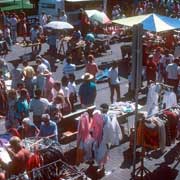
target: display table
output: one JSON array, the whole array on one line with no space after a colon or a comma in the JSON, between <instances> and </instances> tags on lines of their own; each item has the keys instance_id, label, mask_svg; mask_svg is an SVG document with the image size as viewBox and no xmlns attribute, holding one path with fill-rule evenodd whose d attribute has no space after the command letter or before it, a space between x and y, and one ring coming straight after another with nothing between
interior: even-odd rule
<instances>
[{"instance_id":1,"label":"display table","mask_svg":"<svg viewBox=\"0 0 180 180\"><path fill-rule=\"evenodd\" d=\"M134 122L129 123L131 122L129 120L131 116L132 118L134 114L135 116L135 102L128 101L126 102L116 102L110 105L109 108L108 114L111 116L116 116L119 124L121 128L123 136L125 135L124 128L126 127L124 127L126 124L128 131L128 136L130 132L130 130L133 126L134 128ZM143 106L142 106L138 104L138 110L142 109Z\"/></svg>"}]
</instances>

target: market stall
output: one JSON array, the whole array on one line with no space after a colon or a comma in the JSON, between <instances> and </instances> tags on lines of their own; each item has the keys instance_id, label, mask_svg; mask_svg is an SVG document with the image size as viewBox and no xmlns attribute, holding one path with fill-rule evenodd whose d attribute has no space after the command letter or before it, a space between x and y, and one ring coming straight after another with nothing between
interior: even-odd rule
<instances>
[{"instance_id":1,"label":"market stall","mask_svg":"<svg viewBox=\"0 0 180 180\"><path fill-rule=\"evenodd\" d=\"M75 166L71 166L67 162L60 144L51 140L47 138L43 138L39 139L35 138L27 138L22 141L22 143L26 149L27 149L31 152L31 156L28 161L27 170L26 172L18 175L14 175L9 178L8 180L17 180L24 179L25 177L29 179L30 180L42 180L63 179L70 179L77 180L85 178L85 176L83 172L78 170ZM1 148L0 151L0 157L4 156L3 157L3 158L6 162L10 162L11 160L5 148Z\"/></svg>"}]
</instances>

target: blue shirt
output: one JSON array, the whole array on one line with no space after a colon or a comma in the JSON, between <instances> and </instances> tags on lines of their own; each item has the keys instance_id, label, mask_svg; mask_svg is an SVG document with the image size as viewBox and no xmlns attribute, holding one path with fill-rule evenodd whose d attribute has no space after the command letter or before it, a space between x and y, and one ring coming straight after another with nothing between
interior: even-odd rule
<instances>
[{"instance_id":1,"label":"blue shirt","mask_svg":"<svg viewBox=\"0 0 180 180\"><path fill-rule=\"evenodd\" d=\"M79 89L79 95L81 99L81 104L86 105L93 105L95 100L96 94L96 84L93 82L87 82L86 84L86 82L82 84Z\"/></svg>"},{"instance_id":2,"label":"blue shirt","mask_svg":"<svg viewBox=\"0 0 180 180\"><path fill-rule=\"evenodd\" d=\"M75 64L70 64L66 63L63 68L63 71L64 75L74 74L74 72L76 68Z\"/></svg>"},{"instance_id":3,"label":"blue shirt","mask_svg":"<svg viewBox=\"0 0 180 180\"><path fill-rule=\"evenodd\" d=\"M49 124L42 123L40 127L40 131L39 136L42 137L46 137L52 135L56 135L51 138L52 139L57 141L58 139L58 129L56 123L50 120L49 123Z\"/></svg>"},{"instance_id":4,"label":"blue shirt","mask_svg":"<svg viewBox=\"0 0 180 180\"><path fill-rule=\"evenodd\" d=\"M48 70L51 72L51 67L49 61L46 59L42 58L43 65L44 63L46 65Z\"/></svg>"}]
</instances>

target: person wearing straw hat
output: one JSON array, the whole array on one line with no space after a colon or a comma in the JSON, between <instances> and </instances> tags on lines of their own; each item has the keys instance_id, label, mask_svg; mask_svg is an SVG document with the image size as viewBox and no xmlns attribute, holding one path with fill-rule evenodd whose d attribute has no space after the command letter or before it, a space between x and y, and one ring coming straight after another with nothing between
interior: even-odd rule
<instances>
[{"instance_id":1,"label":"person wearing straw hat","mask_svg":"<svg viewBox=\"0 0 180 180\"><path fill-rule=\"evenodd\" d=\"M93 81L94 77L93 75L89 73L84 73L86 74L82 75L81 80L82 78L83 82L80 86L79 91L79 95L82 108L83 107L87 107L93 105L96 97L96 85Z\"/></svg>"}]
</instances>

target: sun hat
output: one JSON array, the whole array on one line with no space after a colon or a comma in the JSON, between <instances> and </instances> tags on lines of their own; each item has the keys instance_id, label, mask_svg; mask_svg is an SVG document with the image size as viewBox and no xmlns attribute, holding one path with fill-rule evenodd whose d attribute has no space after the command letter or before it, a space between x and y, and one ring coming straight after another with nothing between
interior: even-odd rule
<instances>
[{"instance_id":1,"label":"sun hat","mask_svg":"<svg viewBox=\"0 0 180 180\"><path fill-rule=\"evenodd\" d=\"M92 80L94 77L93 75L89 73L85 73L85 74L81 76L81 80L82 79L86 81Z\"/></svg>"}]
</instances>

